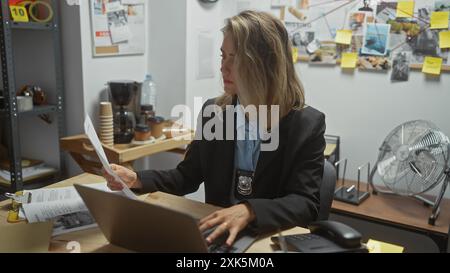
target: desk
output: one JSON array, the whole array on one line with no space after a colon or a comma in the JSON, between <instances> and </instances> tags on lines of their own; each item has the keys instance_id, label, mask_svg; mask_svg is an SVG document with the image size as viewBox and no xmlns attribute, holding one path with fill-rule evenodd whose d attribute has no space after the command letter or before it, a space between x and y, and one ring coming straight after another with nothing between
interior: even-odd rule
<instances>
[{"instance_id":1,"label":"desk","mask_svg":"<svg viewBox=\"0 0 450 273\"><path fill-rule=\"evenodd\" d=\"M128 250L109 244L98 227L91 229L57 236L52 238L50 245L50 252L70 252L66 248L69 242L74 241L79 242L81 246L81 251L86 253L99 252L129 252ZM160 192L140 196L139 198L147 202L171 208L189 214L196 218L201 218L215 211L220 208L214 206L194 201L184 198ZM102 177L90 174L83 174L50 186L51 187L63 187L70 186L76 183L81 184L89 184L105 182ZM262 236L247 250L247 253L263 253L272 252L274 249L270 239L273 234ZM9 225L6 221L8 211L11 201L0 202L0 225ZM307 229L296 227L283 232L284 235L292 234L309 233Z\"/></svg>"},{"instance_id":2,"label":"desk","mask_svg":"<svg viewBox=\"0 0 450 273\"><path fill-rule=\"evenodd\" d=\"M378 195L371 194L370 197L363 202L358 206L335 200L332 204L331 212L337 214L365 220L422 234L429 236L437 245L442 252L446 252L449 234L450 218L450 199L443 199L441 203L441 211L434 226L428 224L428 218L431 213L431 208L427 207L420 201L413 198L394 195L388 195L379 193ZM366 190L366 184L362 183L361 188ZM342 185L339 179L336 188ZM351 181L352 184L356 184L356 182Z\"/></svg>"},{"instance_id":3,"label":"desk","mask_svg":"<svg viewBox=\"0 0 450 273\"><path fill-rule=\"evenodd\" d=\"M175 137L170 139L158 140L154 143L138 146L133 146L130 144L117 144L112 147L102 145L109 162L127 167L131 169L134 161L140 158L158 153L167 151L184 154L185 150L179 148L190 143L194 136L191 132L187 134ZM86 135L78 135L60 139L60 143L61 149L69 152L75 161L76 161L83 171L94 174L101 174L100 169L101 171L102 166L95 151L91 145L89 140Z\"/></svg>"}]
</instances>

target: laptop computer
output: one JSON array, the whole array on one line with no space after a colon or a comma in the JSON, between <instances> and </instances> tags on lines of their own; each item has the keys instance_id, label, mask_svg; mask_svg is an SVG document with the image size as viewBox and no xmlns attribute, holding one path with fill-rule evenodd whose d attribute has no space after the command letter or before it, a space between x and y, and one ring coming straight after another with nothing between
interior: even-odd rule
<instances>
[{"instance_id":1,"label":"laptop computer","mask_svg":"<svg viewBox=\"0 0 450 273\"><path fill-rule=\"evenodd\" d=\"M76 184L74 186L83 200L107 240L112 244L132 251L141 252L205 253L212 252L223 253L230 252L239 253L243 252L256 240L256 236L247 231L241 232L231 248L225 247L226 234L217 239L212 245L206 245L205 234L201 233L198 227L198 220L187 214L171 209L138 200L133 200L116 193L108 192Z\"/></svg>"}]
</instances>

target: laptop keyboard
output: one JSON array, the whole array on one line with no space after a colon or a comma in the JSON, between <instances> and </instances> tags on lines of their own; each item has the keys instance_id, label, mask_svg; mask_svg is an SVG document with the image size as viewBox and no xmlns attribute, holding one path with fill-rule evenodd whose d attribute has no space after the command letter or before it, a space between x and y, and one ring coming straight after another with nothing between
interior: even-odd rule
<instances>
[{"instance_id":1,"label":"laptop keyboard","mask_svg":"<svg viewBox=\"0 0 450 273\"><path fill-rule=\"evenodd\" d=\"M227 238L228 234L224 234L218 238L212 243L208 245L208 252L211 253L234 253L238 251L238 249L232 246L230 247L225 243ZM214 230L215 229L209 229L203 233L204 238L206 239Z\"/></svg>"},{"instance_id":2,"label":"laptop keyboard","mask_svg":"<svg viewBox=\"0 0 450 273\"><path fill-rule=\"evenodd\" d=\"M229 247L225 244L214 244L214 243L208 246L208 252L211 253L235 253L237 250L237 248L233 247Z\"/></svg>"}]
</instances>

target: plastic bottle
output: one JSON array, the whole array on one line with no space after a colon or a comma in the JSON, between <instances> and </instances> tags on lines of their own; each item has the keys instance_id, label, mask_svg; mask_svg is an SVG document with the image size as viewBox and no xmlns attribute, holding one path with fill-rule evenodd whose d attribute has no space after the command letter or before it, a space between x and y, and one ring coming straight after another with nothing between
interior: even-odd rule
<instances>
[{"instance_id":1,"label":"plastic bottle","mask_svg":"<svg viewBox=\"0 0 450 273\"><path fill-rule=\"evenodd\" d=\"M157 96L155 83L154 83L151 75L147 74L144 81L142 85L141 98L141 107L145 105L151 105L154 111L156 112L156 96Z\"/></svg>"}]
</instances>

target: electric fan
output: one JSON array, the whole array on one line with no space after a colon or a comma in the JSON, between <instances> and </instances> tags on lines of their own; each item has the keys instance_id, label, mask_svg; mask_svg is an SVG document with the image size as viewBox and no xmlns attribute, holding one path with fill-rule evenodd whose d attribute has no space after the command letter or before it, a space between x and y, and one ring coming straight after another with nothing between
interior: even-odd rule
<instances>
[{"instance_id":1,"label":"electric fan","mask_svg":"<svg viewBox=\"0 0 450 273\"><path fill-rule=\"evenodd\" d=\"M428 121L418 120L407 122L395 128L386 138L380 148L377 162L371 172L369 182L373 189L373 194L383 193L414 197L422 201L425 205L434 207L428 221L430 225L434 225L439 213L439 207L447 186L450 179L450 170L448 166L448 162L450 151L450 142L448 137L444 134L432 123ZM443 182L441 189L434 202L422 197L421 194L429 191L439 185ZM377 172L387 188L387 190L378 188L373 184L373 178Z\"/></svg>"}]
</instances>

